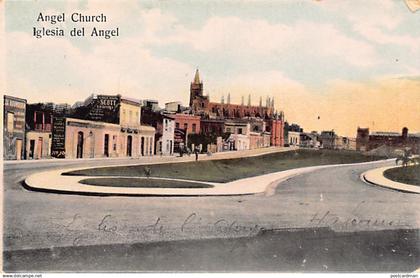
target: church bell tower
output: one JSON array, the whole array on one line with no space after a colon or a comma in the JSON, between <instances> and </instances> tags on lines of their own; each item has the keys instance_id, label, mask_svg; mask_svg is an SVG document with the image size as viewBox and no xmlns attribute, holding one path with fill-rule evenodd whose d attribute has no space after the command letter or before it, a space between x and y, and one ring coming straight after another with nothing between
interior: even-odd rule
<instances>
[{"instance_id":1,"label":"church bell tower","mask_svg":"<svg viewBox=\"0 0 420 278\"><path fill-rule=\"evenodd\" d=\"M196 69L195 76L193 82L191 82L190 87L190 99L189 106L191 107L193 103L193 100L197 98L202 98L203 96L203 84L201 80L200 82L199 71L200 70Z\"/></svg>"}]
</instances>

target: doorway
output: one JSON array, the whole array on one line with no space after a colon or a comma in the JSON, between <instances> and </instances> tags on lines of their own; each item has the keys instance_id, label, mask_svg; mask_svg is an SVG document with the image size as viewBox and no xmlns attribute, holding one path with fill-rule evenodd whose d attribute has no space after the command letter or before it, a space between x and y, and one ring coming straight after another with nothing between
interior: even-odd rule
<instances>
[{"instance_id":1,"label":"doorway","mask_svg":"<svg viewBox=\"0 0 420 278\"><path fill-rule=\"evenodd\" d=\"M35 144L35 140L30 140L29 156L29 159L34 159Z\"/></svg>"},{"instance_id":2,"label":"doorway","mask_svg":"<svg viewBox=\"0 0 420 278\"><path fill-rule=\"evenodd\" d=\"M84 140L84 136L83 132L79 131L81 132L78 132L77 141L77 153L76 158L83 158L83 150Z\"/></svg>"},{"instance_id":3,"label":"doorway","mask_svg":"<svg viewBox=\"0 0 420 278\"><path fill-rule=\"evenodd\" d=\"M36 157L37 159L41 159L42 158L43 144L43 138L41 137L38 138L37 149L37 153Z\"/></svg>"},{"instance_id":4,"label":"doorway","mask_svg":"<svg viewBox=\"0 0 420 278\"><path fill-rule=\"evenodd\" d=\"M127 137L127 156L130 157L132 156L132 136L130 135L128 136Z\"/></svg>"},{"instance_id":5,"label":"doorway","mask_svg":"<svg viewBox=\"0 0 420 278\"><path fill-rule=\"evenodd\" d=\"M109 157L109 134L105 134L104 141L104 153L105 157Z\"/></svg>"},{"instance_id":6,"label":"doorway","mask_svg":"<svg viewBox=\"0 0 420 278\"><path fill-rule=\"evenodd\" d=\"M145 141L144 137L141 137L141 156L144 156L144 146L145 142L143 141Z\"/></svg>"}]
</instances>

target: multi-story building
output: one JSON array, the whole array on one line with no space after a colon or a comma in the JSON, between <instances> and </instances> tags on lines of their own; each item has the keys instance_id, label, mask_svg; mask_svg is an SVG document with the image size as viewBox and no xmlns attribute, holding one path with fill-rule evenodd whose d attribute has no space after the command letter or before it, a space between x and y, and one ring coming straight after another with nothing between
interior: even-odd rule
<instances>
[{"instance_id":1,"label":"multi-story building","mask_svg":"<svg viewBox=\"0 0 420 278\"><path fill-rule=\"evenodd\" d=\"M178 129L182 129L186 131L187 135L190 134L199 134L201 125L200 124L200 117L198 116L193 115L189 114L184 114L178 113L176 114L169 114L170 117L174 119L175 123L175 128Z\"/></svg>"},{"instance_id":2,"label":"multi-story building","mask_svg":"<svg viewBox=\"0 0 420 278\"><path fill-rule=\"evenodd\" d=\"M52 135L52 131L53 117L54 110L52 106L47 104L38 103L38 104L27 104L26 121L26 159L39 159L50 158L51 154Z\"/></svg>"},{"instance_id":3,"label":"multi-story building","mask_svg":"<svg viewBox=\"0 0 420 278\"><path fill-rule=\"evenodd\" d=\"M322 131L320 137L320 143L322 148L329 149L336 149L338 148L340 144L340 139L338 135L332 130L330 131Z\"/></svg>"},{"instance_id":4,"label":"multi-story building","mask_svg":"<svg viewBox=\"0 0 420 278\"><path fill-rule=\"evenodd\" d=\"M141 118L141 123L155 128L155 139L154 154L165 155L172 155L174 152L174 141L175 127L175 123L173 119L167 115L160 112L154 111L149 107L142 107Z\"/></svg>"},{"instance_id":5,"label":"multi-story building","mask_svg":"<svg viewBox=\"0 0 420 278\"><path fill-rule=\"evenodd\" d=\"M284 123L283 119L284 117L283 113L276 113L274 107L274 98L267 98L265 107L262 104L262 98L258 106L251 105L251 98L249 95L247 106L243 103L239 105L230 103L230 94L226 104L223 99L220 103L210 102L209 96L203 95L203 83L200 79L199 73L197 69L193 82L190 85L190 111L195 115L200 116L203 127L203 132L211 132L220 134L222 130L226 130L226 128L222 122L228 119L251 119L256 118L263 119L266 123L266 130L263 132L269 132L271 137L270 136L271 145L276 146L282 146L284 143L284 131L283 129Z\"/></svg>"},{"instance_id":6,"label":"multi-story building","mask_svg":"<svg viewBox=\"0 0 420 278\"><path fill-rule=\"evenodd\" d=\"M322 131L320 136L319 138L321 147L326 149L347 150L356 150L356 140L353 138L346 137L337 135L334 130L330 130L332 131Z\"/></svg>"},{"instance_id":7,"label":"multi-story building","mask_svg":"<svg viewBox=\"0 0 420 278\"><path fill-rule=\"evenodd\" d=\"M299 145L300 143L300 138L298 139L296 138L298 134L302 134L303 132L303 128L300 127L300 125L292 123L293 124L290 124L286 121L284 124L284 130L283 128L284 136L284 141L286 145ZM289 138L289 133L291 132L293 139Z\"/></svg>"},{"instance_id":8,"label":"multi-story building","mask_svg":"<svg viewBox=\"0 0 420 278\"><path fill-rule=\"evenodd\" d=\"M26 100L12 96L4 95L4 99L3 120L4 121L3 128L3 160L20 160L24 158L25 146L25 128L26 106Z\"/></svg>"},{"instance_id":9,"label":"multi-story building","mask_svg":"<svg viewBox=\"0 0 420 278\"><path fill-rule=\"evenodd\" d=\"M54 117L53 124L52 149L51 153L54 157L77 158L118 157L131 157L148 156L154 154L155 140L154 141L155 131L153 127L141 125L140 111L140 101L118 95L93 95L85 101L83 106L76 108L72 115L68 115L64 117Z\"/></svg>"},{"instance_id":10,"label":"multi-story building","mask_svg":"<svg viewBox=\"0 0 420 278\"><path fill-rule=\"evenodd\" d=\"M174 140L175 124L175 120L168 116L164 115L162 120L162 136L160 141L159 142L159 153L163 155L173 155L174 153Z\"/></svg>"},{"instance_id":11,"label":"multi-story building","mask_svg":"<svg viewBox=\"0 0 420 278\"><path fill-rule=\"evenodd\" d=\"M165 103L165 111L169 113L180 113L182 110L182 103L178 101L175 101L171 102Z\"/></svg>"},{"instance_id":12,"label":"multi-story building","mask_svg":"<svg viewBox=\"0 0 420 278\"><path fill-rule=\"evenodd\" d=\"M420 154L420 133L412 134L408 133L408 128L404 127L401 133L395 132L373 132L370 134L368 128L357 128L356 149L360 151L369 151L384 146L396 149L410 148L413 153Z\"/></svg>"},{"instance_id":13,"label":"multi-story building","mask_svg":"<svg viewBox=\"0 0 420 278\"><path fill-rule=\"evenodd\" d=\"M300 146L308 148L316 148L320 147L319 136L319 134L315 131L310 132L312 133L302 132L300 135Z\"/></svg>"}]
</instances>

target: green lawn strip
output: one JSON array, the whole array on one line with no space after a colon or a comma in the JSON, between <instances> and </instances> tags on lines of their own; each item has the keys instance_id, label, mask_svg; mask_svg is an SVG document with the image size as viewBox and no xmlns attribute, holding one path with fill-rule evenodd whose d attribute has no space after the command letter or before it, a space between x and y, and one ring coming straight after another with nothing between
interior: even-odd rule
<instances>
[{"instance_id":1,"label":"green lawn strip","mask_svg":"<svg viewBox=\"0 0 420 278\"><path fill-rule=\"evenodd\" d=\"M420 165L414 165L416 166L411 166L395 168L389 169L384 172L384 176L389 179L398 182L407 184L420 186Z\"/></svg>"},{"instance_id":2,"label":"green lawn strip","mask_svg":"<svg viewBox=\"0 0 420 278\"><path fill-rule=\"evenodd\" d=\"M151 176L213 182L228 182L243 178L251 177L290 169L311 166L333 164L341 164L363 162L381 159L385 157L371 156L367 156L357 152L349 151L317 150L311 150L303 149L295 151L274 153L260 156L230 159L202 161L194 162L176 163L135 166L124 166L96 168L69 172L63 175L103 176L120 176L145 177L145 167L151 168Z\"/></svg>"},{"instance_id":3,"label":"green lawn strip","mask_svg":"<svg viewBox=\"0 0 420 278\"><path fill-rule=\"evenodd\" d=\"M133 178L90 178L81 180L80 183L88 185L102 186L111 187L127 187L150 188L211 188L214 186L209 184L192 182L179 181L167 180L151 179Z\"/></svg>"}]
</instances>

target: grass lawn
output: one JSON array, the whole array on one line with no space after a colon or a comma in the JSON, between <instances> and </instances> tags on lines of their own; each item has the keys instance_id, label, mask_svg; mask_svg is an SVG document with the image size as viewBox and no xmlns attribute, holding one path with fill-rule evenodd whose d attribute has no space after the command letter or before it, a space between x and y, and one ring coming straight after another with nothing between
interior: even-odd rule
<instances>
[{"instance_id":1,"label":"grass lawn","mask_svg":"<svg viewBox=\"0 0 420 278\"><path fill-rule=\"evenodd\" d=\"M100 186L121 187L128 187L151 188L212 188L213 186L208 184L192 182L186 182L167 180L148 179L134 178L91 178L89 179L85 179L80 181L80 183L90 185Z\"/></svg>"},{"instance_id":2,"label":"grass lawn","mask_svg":"<svg viewBox=\"0 0 420 278\"><path fill-rule=\"evenodd\" d=\"M385 171L384 174L385 177L394 181L403 183L408 184L420 186L420 165L416 165L414 166L402 167L390 169Z\"/></svg>"},{"instance_id":3,"label":"grass lawn","mask_svg":"<svg viewBox=\"0 0 420 278\"><path fill-rule=\"evenodd\" d=\"M138 166L124 166L97 168L64 173L64 175L105 176L112 176L116 175L120 176L141 177L145 176L143 168L147 167L151 168L151 177L163 177L212 182L228 182L239 179L280 171L296 168L311 166L333 164L341 164L363 162L381 159L384 157L372 156L367 156L357 152L349 151L319 150L300 149L296 151L272 153L260 156L218 160L199 161L195 162L175 163Z\"/></svg>"}]
</instances>

